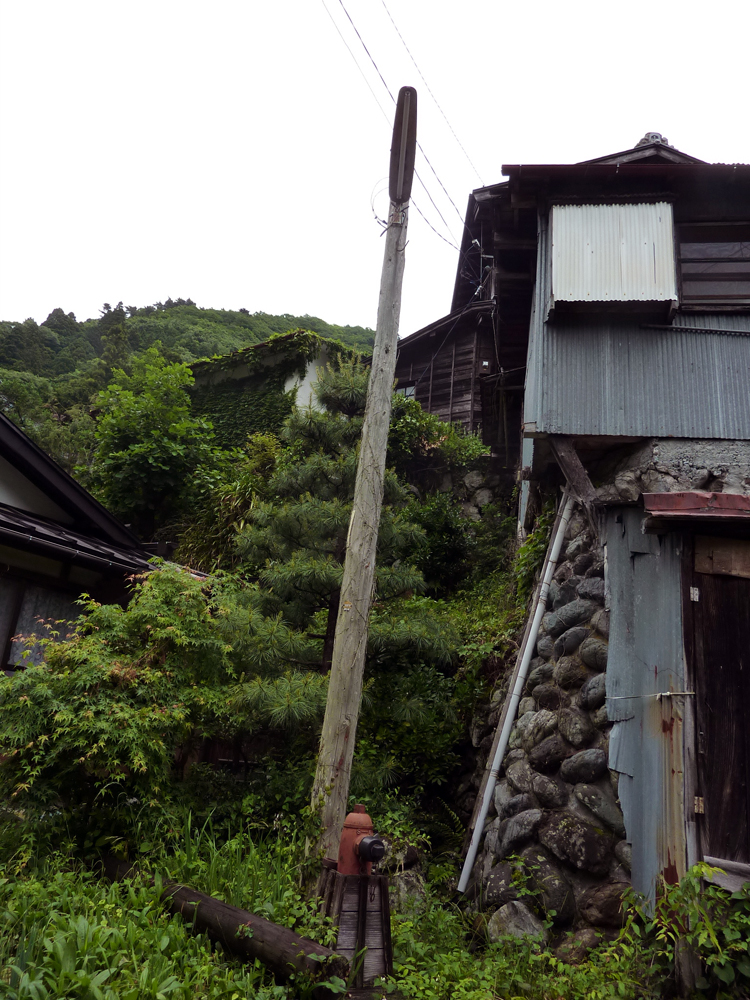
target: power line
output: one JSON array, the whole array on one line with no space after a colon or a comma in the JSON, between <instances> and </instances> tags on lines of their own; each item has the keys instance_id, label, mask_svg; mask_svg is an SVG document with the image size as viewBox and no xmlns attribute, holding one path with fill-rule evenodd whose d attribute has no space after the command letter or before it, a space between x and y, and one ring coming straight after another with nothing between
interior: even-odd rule
<instances>
[{"instance_id":1,"label":"power line","mask_svg":"<svg viewBox=\"0 0 750 1000\"><path fill-rule=\"evenodd\" d=\"M464 219L455 203L445 187L443 183L429 159L420 143L417 140L417 145L425 160L432 171L441 187L445 193L456 212L462 224L464 223Z\"/></svg>"},{"instance_id":2,"label":"power line","mask_svg":"<svg viewBox=\"0 0 750 1000\"><path fill-rule=\"evenodd\" d=\"M384 0L380 0L397 34L409 56L433 101L443 117L449 129L461 150L482 184L484 184L482 177L461 142L446 115L428 84L411 51L408 46Z\"/></svg>"},{"instance_id":3,"label":"power line","mask_svg":"<svg viewBox=\"0 0 750 1000\"><path fill-rule=\"evenodd\" d=\"M453 242L447 239L435 228L420 209L412 197L411 202L413 206L418 213L429 227L439 238L445 242L455 250L459 250L459 247Z\"/></svg>"},{"instance_id":4,"label":"power line","mask_svg":"<svg viewBox=\"0 0 750 1000\"><path fill-rule=\"evenodd\" d=\"M448 231L453 238L455 244L458 242L449 225L434 200L418 171L415 169L414 173L440 218Z\"/></svg>"},{"instance_id":5,"label":"power line","mask_svg":"<svg viewBox=\"0 0 750 1000\"><path fill-rule=\"evenodd\" d=\"M388 123L390 123L387 113L380 103L378 98L364 73L361 68L355 56L327 6L325 0L321 0L322 4L341 39L351 56L381 112Z\"/></svg>"},{"instance_id":6,"label":"power line","mask_svg":"<svg viewBox=\"0 0 750 1000\"><path fill-rule=\"evenodd\" d=\"M359 32L342 0L339 0L340 5L344 11L352 27L371 61L383 84L391 98L394 104L397 104L396 99L387 84L378 66Z\"/></svg>"},{"instance_id":7,"label":"power line","mask_svg":"<svg viewBox=\"0 0 750 1000\"><path fill-rule=\"evenodd\" d=\"M415 170L415 175L453 240L449 240L438 231L421 210L413 196L411 200L413 206L429 227L439 238L455 249L459 249L456 238L451 229L431 195L419 172ZM386 121L390 126L390 120L368 80L353 52L339 28L324 0L321 1L338 34L348 51ZM339 1L362 45L374 66L390 97L396 103L395 99L383 76L341 0Z\"/></svg>"},{"instance_id":8,"label":"power line","mask_svg":"<svg viewBox=\"0 0 750 1000\"><path fill-rule=\"evenodd\" d=\"M458 323L466 312L468 308L472 305L473 300L470 299L464 306L459 314L455 319L451 325L441 343L435 351L431 358L414 384L416 388L432 365L435 359L445 344Z\"/></svg>"},{"instance_id":9,"label":"power line","mask_svg":"<svg viewBox=\"0 0 750 1000\"><path fill-rule=\"evenodd\" d=\"M339 0L340 5L351 25L389 95L395 105L396 100L381 71L350 15L343 1ZM417 146L458 215L463 226L464 221L463 217L454 202L421 145L417 140ZM450 228L438 208L419 174L415 171L428 197L450 233Z\"/></svg>"}]
</instances>

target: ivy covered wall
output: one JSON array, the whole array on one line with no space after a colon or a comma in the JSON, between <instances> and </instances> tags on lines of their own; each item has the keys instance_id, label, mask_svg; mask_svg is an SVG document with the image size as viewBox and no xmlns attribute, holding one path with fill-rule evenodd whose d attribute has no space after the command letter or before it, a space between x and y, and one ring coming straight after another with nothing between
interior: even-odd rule
<instances>
[{"instance_id":1,"label":"ivy covered wall","mask_svg":"<svg viewBox=\"0 0 750 1000\"><path fill-rule=\"evenodd\" d=\"M329 362L342 355L350 355L352 351L336 341L324 338L310 331L298 330L275 336L264 342L241 351L199 362L192 366L195 383L191 390L194 413L212 421L219 445L228 448L242 446L250 435L256 432L277 432L290 412L297 398L297 388L317 359L324 358Z\"/></svg>"}]
</instances>

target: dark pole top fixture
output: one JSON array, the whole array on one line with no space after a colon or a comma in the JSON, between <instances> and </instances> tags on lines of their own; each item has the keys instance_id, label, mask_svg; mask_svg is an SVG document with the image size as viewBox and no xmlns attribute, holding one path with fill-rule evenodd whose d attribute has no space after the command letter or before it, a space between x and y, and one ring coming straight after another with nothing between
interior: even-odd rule
<instances>
[{"instance_id":1,"label":"dark pole top fixture","mask_svg":"<svg viewBox=\"0 0 750 1000\"><path fill-rule=\"evenodd\" d=\"M409 201L414 170L416 146L417 104L417 93L414 87L402 87L399 92L395 117L391 150L389 177L389 195L392 202L400 204Z\"/></svg>"}]
</instances>

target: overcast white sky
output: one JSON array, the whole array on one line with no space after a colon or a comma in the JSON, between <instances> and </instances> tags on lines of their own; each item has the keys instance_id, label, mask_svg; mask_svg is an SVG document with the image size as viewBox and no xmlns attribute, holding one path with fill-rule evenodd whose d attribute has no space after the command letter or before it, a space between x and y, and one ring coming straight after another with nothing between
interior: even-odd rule
<instances>
[{"instance_id":1,"label":"overcast white sky","mask_svg":"<svg viewBox=\"0 0 750 1000\"><path fill-rule=\"evenodd\" d=\"M502 180L502 163L571 162L631 147L648 130L662 131L677 148L710 161L750 161L747 40L750 27L748 0L719 0L710 4L673 0L500 2L487 0L342 0L203 0L0 0L0 320L42 319L58 305L82 319L96 315L104 301L140 306L180 295L207 306L317 315L333 323L374 326L383 246L370 204L383 217L393 106L347 16L347 10L394 95L405 83L418 87L418 137L457 211L420 155L416 166L438 208L415 182L414 202L446 240L457 242L470 189ZM458 254L411 211L400 334L407 334L448 312ZM388 11L475 167L475 172L451 133L392 25Z\"/></svg>"}]
</instances>

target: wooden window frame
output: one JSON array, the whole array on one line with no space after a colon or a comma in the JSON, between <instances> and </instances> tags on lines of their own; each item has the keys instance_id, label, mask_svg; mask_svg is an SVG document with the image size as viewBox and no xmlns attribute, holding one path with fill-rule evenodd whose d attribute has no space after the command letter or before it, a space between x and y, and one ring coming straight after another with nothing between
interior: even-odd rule
<instances>
[{"instance_id":1,"label":"wooden window frame","mask_svg":"<svg viewBox=\"0 0 750 1000\"><path fill-rule=\"evenodd\" d=\"M680 305L687 307L699 307L707 311L717 307L735 306L740 308L750 306L750 221L744 222L703 222L699 223L683 222L675 225L676 255L679 279ZM690 281L690 272L685 272L685 265L718 265L711 284L719 288L701 295L698 290L686 291L686 285L700 286L701 278L697 277ZM747 250L740 250L741 256L707 252L687 251L682 248L717 247L732 244L747 244ZM718 267L744 263L744 268L736 267L736 276L730 271L721 272ZM747 285L746 289L738 292L728 291L733 279L740 285ZM707 277L705 283L710 283Z\"/></svg>"}]
</instances>

